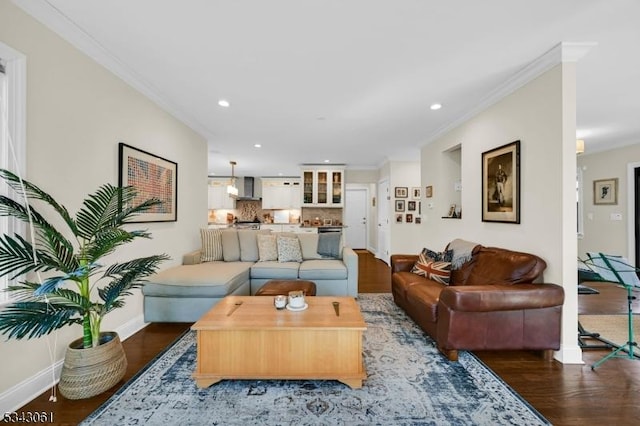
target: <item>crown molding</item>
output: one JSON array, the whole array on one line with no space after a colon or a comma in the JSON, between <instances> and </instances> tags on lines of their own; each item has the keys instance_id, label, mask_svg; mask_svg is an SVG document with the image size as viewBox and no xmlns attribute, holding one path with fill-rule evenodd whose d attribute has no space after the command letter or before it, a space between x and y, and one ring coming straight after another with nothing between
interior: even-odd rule
<instances>
[{"instance_id":1,"label":"crown molding","mask_svg":"<svg viewBox=\"0 0 640 426\"><path fill-rule=\"evenodd\" d=\"M74 22L48 1L12 0L14 4L76 48L148 98L161 108L192 129L202 137L208 140L213 137L209 130L195 119L163 96L161 90L151 84L124 63L88 34Z\"/></svg>"},{"instance_id":2,"label":"crown molding","mask_svg":"<svg viewBox=\"0 0 640 426\"><path fill-rule=\"evenodd\" d=\"M457 118L436 130L421 146L427 145L469 120L492 105L509 95L557 65L561 63L565 63L576 62L589 52L589 50L598 44L594 42L561 42L534 60L486 95L478 104Z\"/></svg>"}]
</instances>

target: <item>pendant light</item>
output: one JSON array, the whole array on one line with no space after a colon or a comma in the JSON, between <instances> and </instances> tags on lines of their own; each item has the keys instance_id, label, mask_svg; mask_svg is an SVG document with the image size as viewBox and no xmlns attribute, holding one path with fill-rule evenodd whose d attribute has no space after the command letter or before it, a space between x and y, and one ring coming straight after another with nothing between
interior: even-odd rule
<instances>
[{"instance_id":1,"label":"pendant light","mask_svg":"<svg viewBox=\"0 0 640 426\"><path fill-rule=\"evenodd\" d=\"M227 192L229 196L233 198L237 198L239 193L238 189L235 184L236 184L236 179L234 175L234 168L237 163L234 161L230 161L231 169L231 178L229 183L227 186Z\"/></svg>"}]
</instances>

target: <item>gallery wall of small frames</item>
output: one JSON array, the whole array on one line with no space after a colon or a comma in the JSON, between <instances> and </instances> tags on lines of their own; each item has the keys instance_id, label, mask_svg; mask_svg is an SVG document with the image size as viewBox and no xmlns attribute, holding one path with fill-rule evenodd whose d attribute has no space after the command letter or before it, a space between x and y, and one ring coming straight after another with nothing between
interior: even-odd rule
<instances>
[{"instance_id":1,"label":"gallery wall of small frames","mask_svg":"<svg viewBox=\"0 0 640 426\"><path fill-rule=\"evenodd\" d=\"M394 203L395 205L395 219L396 223L421 224L421 214L422 204L420 200L422 195L422 191L420 187L395 187L394 193L395 197Z\"/></svg>"}]
</instances>

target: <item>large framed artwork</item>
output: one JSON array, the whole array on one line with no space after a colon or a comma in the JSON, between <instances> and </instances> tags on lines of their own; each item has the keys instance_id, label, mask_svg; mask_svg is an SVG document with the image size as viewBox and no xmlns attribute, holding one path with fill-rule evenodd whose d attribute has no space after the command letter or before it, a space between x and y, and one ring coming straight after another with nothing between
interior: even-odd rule
<instances>
[{"instance_id":1,"label":"large framed artwork","mask_svg":"<svg viewBox=\"0 0 640 426\"><path fill-rule=\"evenodd\" d=\"M154 198L160 199L163 203L155 206L150 210L137 216L131 223L148 222L160 222L177 221L177 163L168 160L158 156L123 143L119 143L119 177L118 182L119 186L132 186L138 191L134 203L137 204L147 199Z\"/></svg>"},{"instance_id":2,"label":"large framed artwork","mask_svg":"<svg viewBox=\"0 0 640 426\"><path fill-rule=\"evenodd\" d=\"M489 222L520 223L520 140L513 142L482 153L482 221Z\"/></svg>"}]
</instances>

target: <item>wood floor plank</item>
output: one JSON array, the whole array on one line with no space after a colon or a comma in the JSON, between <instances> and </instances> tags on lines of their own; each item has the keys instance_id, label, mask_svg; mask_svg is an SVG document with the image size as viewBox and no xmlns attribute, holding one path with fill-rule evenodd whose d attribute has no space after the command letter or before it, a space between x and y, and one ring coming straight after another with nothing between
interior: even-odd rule
<instances>
[{"instance_id":1,"label":"wood floor plank","mask_svg":"<svg viewBox=\"0 0 640 426\"><path fill-rule=\"evenodd\" d=\"M593 372L589 366L610 352L602 349L584 351L584 365L564 365L556 361L544 361L536 351L487 351L475 353L481 360L537 410L555 425L640 425L640 362L627 359L610 359ZM126 376L121 383L106 393L86 400L70 401L59 395L57 403L48 402L49 393L44 393L23 407L21 411L54 411L54 425L76 425L98 407L122 385L186 330L191 324L171 324L157 323L150 325L123 342L129 364ZM579 295L579 313L590 314L626 313L627 305L625 290L609 283L584 283L601 291L599 295ZM387 265L366 251L358 250L359 262L359 293L390 293L390 272ZM635 301L634 309L640 306L640 301Z\"/></svg>"}]
</instances>

